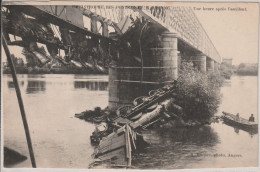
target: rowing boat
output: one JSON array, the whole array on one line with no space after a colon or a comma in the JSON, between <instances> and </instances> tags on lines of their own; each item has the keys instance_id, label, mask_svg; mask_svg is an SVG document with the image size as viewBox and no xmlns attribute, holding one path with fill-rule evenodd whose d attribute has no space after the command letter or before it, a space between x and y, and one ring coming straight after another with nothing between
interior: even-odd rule
<instances>
[{"instance_id":1,"label":"rowing boat","mask_svg":"<svg viewBox=\"0 0 260 172\"><path fill-rule=\"evenodd\" d=\"M237 118L237 116L230 113L225 112L221 112L225 115L222 116L222 118L224 122L225 123L229 125L234 126L241 129L248 131L257 131L258 129L258 124L255 122L251 122L246 119L241 117Z\"/></svg>"}]
</instances>

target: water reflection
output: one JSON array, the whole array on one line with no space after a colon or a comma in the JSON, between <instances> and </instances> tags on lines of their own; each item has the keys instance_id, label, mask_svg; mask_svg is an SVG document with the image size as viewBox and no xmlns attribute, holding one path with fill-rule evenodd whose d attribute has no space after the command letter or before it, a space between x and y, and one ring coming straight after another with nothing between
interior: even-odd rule
<instances>
[{"instance_id":1,"label":"water reflection","mask_svg":"<svg viewBox=\"0 0 260 172\"><path fill-rule=\"evenodd\" d=\"M146 131L141 132L144 136L144 140L153 144L160 144L164 143L164 145L167 144L172 144L178 142L192 143L193 144L203 146L214 146L218 141L218 137L217 135L210 126L204 126L200 127L186 128L185 127L183 128L165 129Z\"/></svg>"},{"instance_id":2,"label":"water reflection","mask_svg":"<svg viewBox=\"0 0 260 172\"><path fill-rule=\"evenodd\" d=\"M30 78L38 78L36 79L41 78L45 78L45 75L41 74L28 74L27 77Z\"/></svg>"},{"instance_id":3,"label":"water reflection","mask_svg":"<svg viewBox=\"0 0 260 172\"><path fill-rule=\"evenodd\" d=\"M104 91L108 90L108 82L100 81L74 81L74 88L77 89L85 88L89 90L93 90Z\"/></svg>"},{"instance_id":4,"label":"water reflection","mask_svg":"<svg viewBox=\"0 0 260 172\"><path fill-rule=\"evenodd\" d=\"M237 127L223 121L224 124L229 126L230 127L234 128L234 132L239 135L239 130L242 130L249 134L251 137L256 134L258 133L258 129L245 128Z\"/></svg>"},{"instance_id":5,"label":"water reflection","mask_svg":"<svg viewBox=\"0 0 260 172\"><path fill-rule=\"evenodd\" d=\"M15 88L13 81L9 81L7 82L8 88ZM19 82L19 86L22 87L24 86L24 81L20 81L22 82Z\"/></svg>"},{"instance_id":6,"label":"water reflection","mask_svg":"<svg viewBox=\"0 0 260 172\"><path fill-rule=\"evenodd\" d=\"M239 129L235 127L234 128L235 133L239 134Z\"/></svg>"},{"instance_id":7,"label":"water reflection","mask_svg":"<svg viewBox=\"0 0 260 172\"><path fill-rule=\"evenodd\" d=\"M89 91L85 89L74 89L74 81L108 81L108 76L95 76L95 80L85 74L84 78L75 80L73 75L46 74L46 75L31 76L25 75L17 75L19 82L24 82L24 86L20 87L26 111L27 118L30 123L30 130L33 131L33 141L35 150L40 156L37 157L37 167L42 168L80 168L84 169L88 167L92 160L91 155L94 149L91 145L89 138L95 128L93 124L89 123L73 118L75 113L83 111L87 109L94 109L97 105L104 109L108 104L108 91ZM21 118L20 117L20 110L17 101L15 89L9 87L13 86L12 82L12 75L3 75L3 101L5 102L3 106L3 121L5 125L3 144L4 145L24 155L29 156ZM30 157L27 160L11 165L12 168L31 168Z\"/></svg>"},{"instance_id":8,"label":"water reflection","mask_svg":"<svg viewBox=\"0 0 260 172\"><path fill-rule=\"evenodd\" d=\"M46 90L46 82L44 81L28 81L28 84L26 89L26 93L29 94L44 93Z\"/></svg>"},{"instance_id":9,"label":"water reflection","mask_svg":"<svg viewBox=\"0 0 260 172\"><path fill-rule=\"evenodd\" d=\"M133 160L133 164L141 168L148 168L167 169L176 168L177 166L181 166L192 161L200 161L204 156L193 156L198 155L212 153L214 150L214 146L220 142L217 133L209 126L202 126L204 127L188 128L190 129L185 128L162 130L143 131L144 140L151 144L141 152L137 152L135 157Z\"/></svg>"}]
</instances>

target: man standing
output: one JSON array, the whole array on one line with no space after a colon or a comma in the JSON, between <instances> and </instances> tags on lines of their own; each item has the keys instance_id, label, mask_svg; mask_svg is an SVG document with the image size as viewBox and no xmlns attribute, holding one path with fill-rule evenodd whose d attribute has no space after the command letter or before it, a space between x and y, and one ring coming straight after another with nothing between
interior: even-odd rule
<instances>
[{"instance_id":1,"label":"man standing","mask_svg":"<svg viewBox=\"0 0 260 172\"><path fill-rule=\"evenodd\" d=\"M240 121L240 117L238 112L236 116L236 121Z\"/></svg>"},{"instance_id":2,"label":"man standing","mask_svg":"<svg viewBox=\"0 0 260 172\"><path fill-rule=\"evenodd\" d=\"M252 113L249 119L249 122L254 122L255 120L253 115Z\"/></svg>"}]
</instances>

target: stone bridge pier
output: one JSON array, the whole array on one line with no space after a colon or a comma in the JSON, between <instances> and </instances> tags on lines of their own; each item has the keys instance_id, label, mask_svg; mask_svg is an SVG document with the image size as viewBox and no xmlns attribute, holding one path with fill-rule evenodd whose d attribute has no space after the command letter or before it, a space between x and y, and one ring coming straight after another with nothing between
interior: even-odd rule
<instances>
[{"instance_id":1,"label":"stone bridge pier","mask_svg":"<svg viewBox=\"0 0 260 172\"><path fill-rule=\"evenodd\" d=\"M109 71L109 108L114 110L122 106L127 105L131 105L134 99L141 96L147 96L150 90L156 89L164 85L172 82L178 78L178 39L175 33L171 33L167 32L162 34L161 37L160 47L150 47L148 51L151 56L143 57L149 60L149 64L143 64L143 66L138 65L136 66L132 66L122 65L119 60L116 65L110 66ZM118 53L122 56L124 56L123 53ZM123 59L123 57L119 57L119 59Z\"/></svg>"},{"instance_id":2,"label":"stone bridge pier","mask_svg":"<svg viewBox=\"0 0 260 172\"><path fill-rule=\"evenodd\" d=\"M138 65L136 66L127 66L126 64L122 65L119 60L114 66L110 66L109 73L109 108L115 110L120 107L126 105L132 105L133 100L137 97L143 96L147 96L150 90L159 88L178 79L178 69L183 61L191 61L198 70L205 73L218 69L218 63L213 60L194 48L190 46L180 39L176 33L169 32L165 32L161 34L160 47L150 47L150 52L151 56L143 58L148 58L151 63L147 66L145 63L143 66ZM124 53L118 53L124 56ZM119 57L119 59L123 59L124 57Z\"/></svg>"},{"instance_id":3,"label":"stone bridge pier","mask_svg":"<svg viewBox=\"0 0 260 172\"><path fill-rule=\"evenodd\" d=\"M162 48L151 48L153 56L153 58L157 59L157 67L159 67L163 70L159 71L163 74L161 82L165 83L175 81L173 80L177 80L178 76L178 39L175 33L174 33L166 32L168 33L164 33L160 36L162 37L161 44Z\"/></svg>"},{"instance_id":4,"label":"stone bridge pier","mask_svg":"<svg viewBox=\"0 0 260 172\"><path fill-rule=\"evenodd\" d=\"M209 71L214 72L214 60L211 59L207 57L206 62L207 62L206 67L208 72Z\"/></svg>"}]
</instances>

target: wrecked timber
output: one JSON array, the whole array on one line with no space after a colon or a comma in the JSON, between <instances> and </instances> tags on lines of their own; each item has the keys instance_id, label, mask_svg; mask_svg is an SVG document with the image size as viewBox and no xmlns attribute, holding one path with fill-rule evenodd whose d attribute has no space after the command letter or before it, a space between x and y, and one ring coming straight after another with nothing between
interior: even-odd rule
<instances>
[{"instance_id":1,"label":"wrecked timber","mask_svg":"<svg viewBox=\"0 0 260 172\"><path fill-rule=\"evenodd\" d=\"M174 93L176 82L158 89L150 91L149 96L145 97L145 96L137 98L133 101L134 106L126 106L120 107L116 112L109 112L108 109L103 111L99 108L97 108L93 111L86 111L75 115L75 117L89 121L100 125L97 125L95 130L92 134L91 139L92 144L96 144L97 146L93 154L95 159L99 159L99 161L95 161L94 165L100 161L112 161L116 164L125 167L130 167L132 159L132 152L140 147L146 145L140 133L141 130L145 130L152 127L160 127L170 125L175 122L176 123L183 120L180 120L183 113L181 107L176 104L174 97L177 95ZM193 126L197 124L193 122L182 124L183 126ZM120 154L121 158L118 157Z\"/></svg>"}]
</instances>

